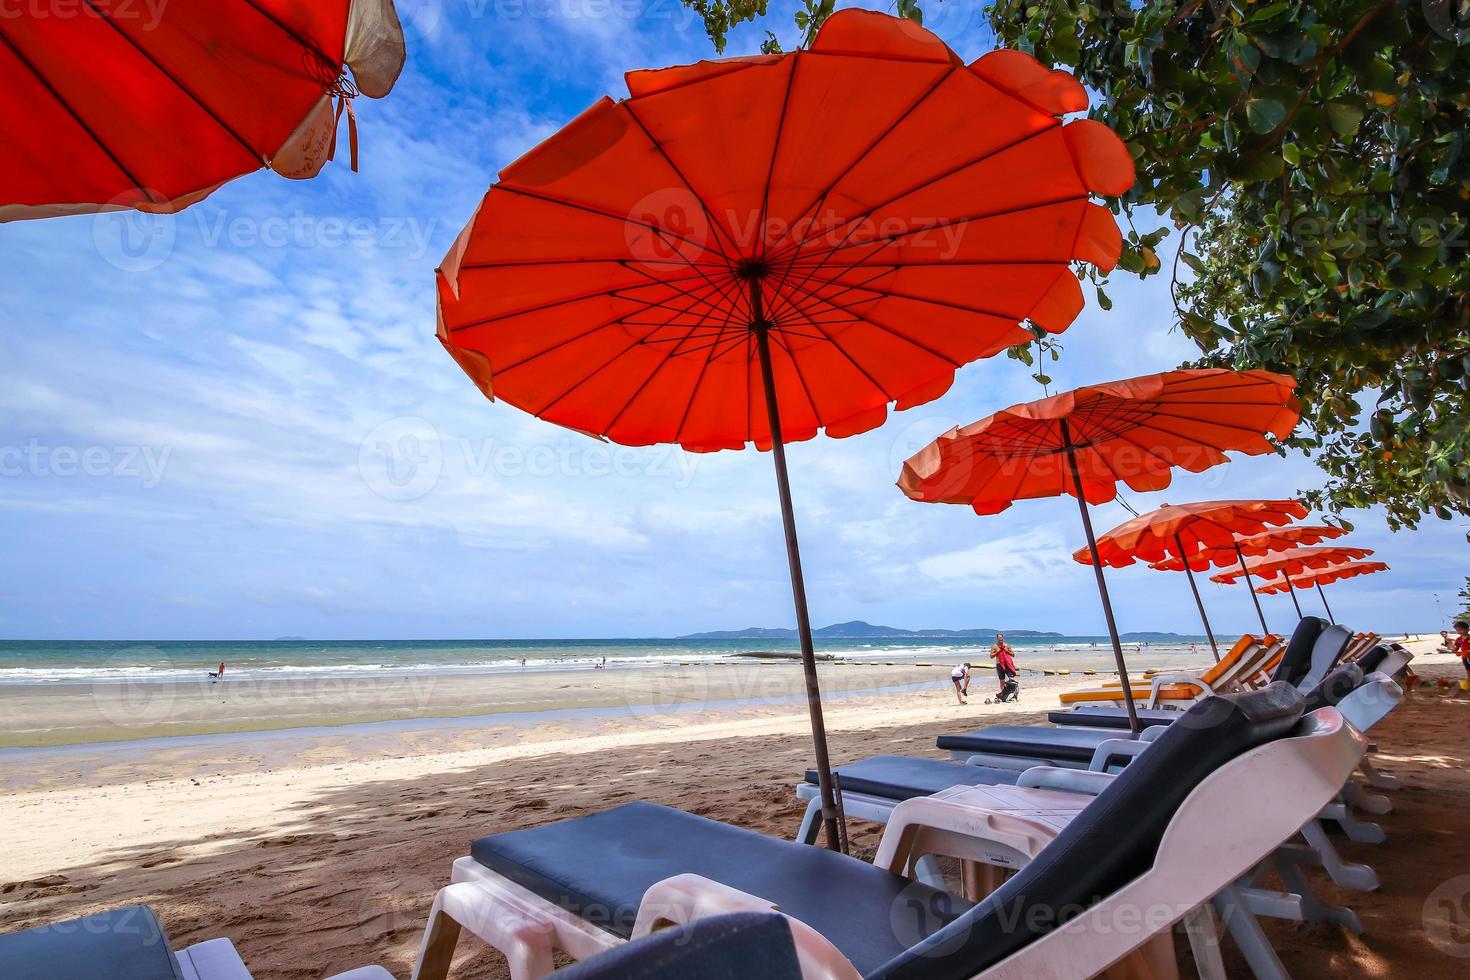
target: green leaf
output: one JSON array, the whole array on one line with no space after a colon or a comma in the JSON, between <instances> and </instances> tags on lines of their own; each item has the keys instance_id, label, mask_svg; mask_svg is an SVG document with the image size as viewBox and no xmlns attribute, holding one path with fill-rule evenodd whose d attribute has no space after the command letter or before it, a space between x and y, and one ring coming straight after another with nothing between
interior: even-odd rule
<instances>
[{"instance_id":1,"label":"green leaf","mask_svg":"<svg viewBox=\"0 0 1470 980\"><path fill-rule=\"evenodd\" d=\"M1247 100L1246 105L1247 122L1252 131L1261 135L1272 133L1285 120L1287 109L1282 102L1270 97L1255 97Z\"/></svg>"},{"instance_id":2,"label":"green leaf","mask_svg":"<svg viewBox=\"0 0 1470 980\"><path fill-rule=\"evenodd\" d=\"M1362 105L1345 99L1336 99L1326 104L1325 109L1327 118L1333 130L1341 136L1350 137L1356 133L1365 115L1365 111Z\"/></svg>"}]
</instances>

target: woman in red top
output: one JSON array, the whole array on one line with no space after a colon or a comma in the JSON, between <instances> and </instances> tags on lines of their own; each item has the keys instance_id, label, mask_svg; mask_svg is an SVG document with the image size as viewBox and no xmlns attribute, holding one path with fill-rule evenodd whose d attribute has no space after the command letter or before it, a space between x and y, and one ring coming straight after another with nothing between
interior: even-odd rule
<instances>
[{"instance_id":1,"label":"woman in red top","mask_svg":"<svg viewBox=\"0 0 1470 980\"><path fill-rule=\"evenodd\" d=\"M1017 669L1013 656L1013 651L1006 642L1003 634L997 634L996 640L990 651L989 655L996 663L996 672L1000 685L1000 691L996 700L1007 700L1008 682L1012 681L1017 675Z\"/></svg>"},{"instance_id":2,"label":"woman in red top","mask_svg":"<svg viewBox=\"0 0 1470 980\"><path fill-rule=\"evenodd\" d=\"M1456 656L1461 658L1468 676L1470 676L1470 624L1465 621L1456 621L1454 625L1456 635L1452 642L1452 650Z\"/></svg>"}]
</instances>

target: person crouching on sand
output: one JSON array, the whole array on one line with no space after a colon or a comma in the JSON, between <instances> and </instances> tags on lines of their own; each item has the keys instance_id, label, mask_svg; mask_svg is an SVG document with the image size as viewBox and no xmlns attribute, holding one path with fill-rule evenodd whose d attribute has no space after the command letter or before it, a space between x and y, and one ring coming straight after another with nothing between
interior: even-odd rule
<instances>
[{"instance_id":1,"label":"person crouching on sand","mask_svg":"<svg viewBox=\"0 0 1470 980\"><path fill-rule=\"evenodd\" d=\"M951 674L951 680L956 692L958 702L963 705L967 703L964 696L968 694L968 686L970 681L971 667L970 662L965 663L952 669Z\"/></svg>"}]
</instances>

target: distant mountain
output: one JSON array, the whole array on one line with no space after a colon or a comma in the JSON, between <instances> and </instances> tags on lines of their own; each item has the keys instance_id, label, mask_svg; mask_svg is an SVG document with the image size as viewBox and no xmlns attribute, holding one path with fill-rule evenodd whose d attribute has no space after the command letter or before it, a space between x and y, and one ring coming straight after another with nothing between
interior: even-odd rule
<instances>
[{"instance_id":1,"label":"distant mountain","mask_svg":"<svg viewBox=\"0 0 1470 980\"><path fill-rule=\"evenodd\" d=\"M1017 637L1060 637L1061 633L1026 630L999 630L987 628L954 630L942 629L910 630L888 626L875 625L862 621L851 621L821 628L813 631L814 638L893 638L912 637L935 638L993 638L999 631ZM796 631L792 629L751 627L747 629L703 632L676 637L681 640L725 640L796 639Z\"/></svg>"},{"instance_id":2,"label":"distant mountain","mask_svg":"<svg viewBox=\"0 0 1470 980\"><path fill-rule=\"evenodd\" d=\"M1120 634L1120 640L1128 640L1185 639L1184 635L1173 632L1141 631L1133 631Z\"/></svg>"}]
</instances>

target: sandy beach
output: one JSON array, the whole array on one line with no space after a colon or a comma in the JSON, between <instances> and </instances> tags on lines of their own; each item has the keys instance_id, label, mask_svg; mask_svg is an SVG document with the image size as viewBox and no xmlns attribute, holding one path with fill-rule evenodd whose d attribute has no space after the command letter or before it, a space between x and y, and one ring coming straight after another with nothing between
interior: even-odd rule
<instances>
[{"instance_id":1,"label":"sandy beach","mask_svg":"<svg viewBox=\"0 0 1470 980\"><path fill-rule=\"evenodd\" d=\"M513 724L490 714L473 723L354 723L344 728L42 749L6 751L0 813L7 840L0 872L0 929L16 928L140 900L156 907L178 946L223 934L233 940L258 977L310 978L374 961L407 977L431 897L472 837L586 813L631 799L650 799L789 838L803 811L792 790L810 755L804 708L787 698L790 666L752 666L706 678L704 701L618 702L611 688L627 684L612 671L596 672L585 695L618 708L566 704L535 715L517 707ZM1368 931L1350 938L1333 929L1267 922L1277 948L1294 977L1419 975L1461 968L1470 944L1454 945L1426 895L1470 870L1470 848L1458 834L1470 796L1470 694L1422 688L1374 732L1380 766L1404 778L1384 846L1342 844L1346 855L1376 865L1384 884L1379 894L1339 894L1323 879L1323 895L1358 909ZM833 756L838 763L881 752L937 756L935 735L990 723L1043 723L1057 692L1090 683L1081 675L1028 678L1020 705L983 706L991 679L980 673L969 706L959 706L931 669L916 679L918 668L850 667L824 671ZM459 976L503 977L498 956L466 941ZM1425 678L1463 676L1457 660L1433 654L1414 663ZM881 828L854 823L859 854L869 855ZM675 669L669 690L684 692L696 681Z\"/></svg>"}]
</instances>

